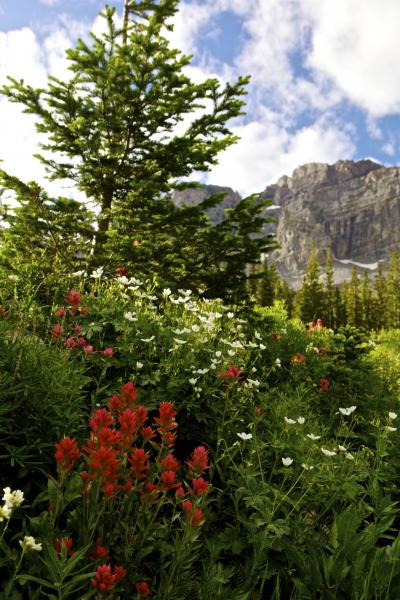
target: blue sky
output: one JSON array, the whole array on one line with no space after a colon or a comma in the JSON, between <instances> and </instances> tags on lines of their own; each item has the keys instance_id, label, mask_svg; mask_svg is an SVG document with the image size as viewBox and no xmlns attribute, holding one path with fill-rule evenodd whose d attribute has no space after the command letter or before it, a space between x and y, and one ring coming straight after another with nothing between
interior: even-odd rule
<instances>
[{"instance_id":1,"label":"blue sky","mask_svg":"<svg viewBox=\"0 0 400 600\"><path fill-rule=\"evenodd\" d=\"M290 175L296 167L307 162L334 162L340 159L357 159L369 157L388 166L400 163L400 82L398 28L400 21L400 2L395 0L245 0L182 0L170 43L194 57L188 73L195 81L214 75L222 81L234 81L239 74L251 74L252 80L247 98L247 116L231 121L231 128L242 140L221 155L219 164L202 180L219 185L229 185L243 194L257 192L283 175ZM0 83L9 73L35 86L44 86L49 73L61 78L67 74L64 51L73 44L77 36L84 36L92 29L99 30L100 22L97 16L104 3L96 0L0 0ZM0 98L0 156L2 167L26 180L36 179L43 184L44 171L32 155L37 149L37 138L31 115L21 115L20 109ZM110 2L122 14L122 0Z\"/></svg>"}]
</instances>

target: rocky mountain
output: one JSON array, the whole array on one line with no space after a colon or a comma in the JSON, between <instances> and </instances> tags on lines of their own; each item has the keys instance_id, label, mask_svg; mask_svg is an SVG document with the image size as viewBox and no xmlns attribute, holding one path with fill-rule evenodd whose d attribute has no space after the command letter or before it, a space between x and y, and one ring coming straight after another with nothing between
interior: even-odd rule
<instances>
[{"instance_id":1,"label":"rocky mountain","mask_svg":"<svg viewBox=\"0 0 400 600\"><path fill-rule=\"evenodd\" d=\"M273 200L273 215L276 219L275 233L281 248L269 255L269 262L275 264L283 277L296 287L300 284L311 251L312 241L316 242L320 263L324 262L327 247L331 249L337 283L348 278L353 264L360 270L368 269L373 273L379 261L386 262L394 248L400 251L400 167L385 167L371 160L349 161L339 161L332 165L321 163L311 163L300 166L290 176L283 176L274 184L266 187L261 196ZM205 186L199 190L189 190L189 192L202 193L200 200L211 193L227 191L228 195L219 209L218 219L223 213L223 208L239 201L240 196L230 188L219 188L215 186ZM188 192L180 192L179 203L194 201L190 196L184 196Z\"/></svg>"}]
</instances>

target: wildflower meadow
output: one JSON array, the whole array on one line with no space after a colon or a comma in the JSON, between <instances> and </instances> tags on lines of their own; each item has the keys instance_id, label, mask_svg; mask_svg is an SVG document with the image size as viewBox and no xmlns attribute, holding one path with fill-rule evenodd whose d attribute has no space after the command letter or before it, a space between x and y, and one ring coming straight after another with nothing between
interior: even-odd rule
<instances>
[{"instance_id":1,"label":"wildflower meadow","mask_svg":"<svg viewBox=\"0 0 400 600\"><path fill-rule=\"evenodd\" d=\"M234 306L203 298L200 290L170 290L106 268L67 275L54 291L52 304L45 304L38 293L27 298L28 280L9 276L3 287L1 327L1 508L1 597L68 599L105 598L205 599L397 598L400 588L400 547L398 535L399 394L398 337L395 331L371 336L349 327L332 332L320 319L308 324L287 317L282 303L267 308Z\"/></svg>"}]
</instances>

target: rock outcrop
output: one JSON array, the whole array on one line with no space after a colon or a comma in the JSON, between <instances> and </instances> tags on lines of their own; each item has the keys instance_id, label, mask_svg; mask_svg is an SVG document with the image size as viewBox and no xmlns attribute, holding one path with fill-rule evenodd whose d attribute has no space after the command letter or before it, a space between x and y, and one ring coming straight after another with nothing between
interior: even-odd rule
<instances>
[{"instance_id":1,"label":"rock outcrop","mask_svg":"<svg viewBox=\"0 0 400 600\"><path fill-rule=\"evenodd\" d=\"M315 241L321 263L325 260L326 249L331 248L337 282L348 277L353 264L360 270L367 268L373 272L379 261L386 261L394 249L400 250L400 167L385 167L371 160L350 161L346 160L330 165L322 163L312 163L299 166L290 176L283 176L274 184L266 187L261 196L272 200L275 209L272 214L276 220L275 233L281 248L269 255L269 262L275 263L282 276L296 287L300 282L310 255L312 242ZM205 186L200 190L189 190L198 194L199 201L211 193L227 190L228 194L223 204L217 208L219 220L223 214L223 209L239 201L240 196L230 188L220 188L216 186ZM187 192L181 192L180 203L193 201Z\"/></svg>"}]
</instances>

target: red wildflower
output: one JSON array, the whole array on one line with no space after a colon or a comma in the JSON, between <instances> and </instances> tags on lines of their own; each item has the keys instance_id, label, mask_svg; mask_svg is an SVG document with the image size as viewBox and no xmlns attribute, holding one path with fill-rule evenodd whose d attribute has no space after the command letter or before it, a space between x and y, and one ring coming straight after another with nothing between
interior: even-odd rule
<instances>
[{"instance_id":1,"label":"red wildflower","mask_svg":"<svg viewBox=\"0 0 400 600\"><path fill-rule=\"evenodd\" d=\"M178 426L177 425L174 418L177 412L174 409L174 404L171 402L162 402L159 406L159 417L156 417L154 420L158 425L161 432L166 432Z\"/></svg>"},{"instance_id":2,"label":"red wildflower","mask_svg":"<svg viewBox=\"0 0 400 600\"><path fill-rule=\"evenodd\" d=\"M74 290L71 290L66 297L66 303L71 306L75 308L77 308L81 303L81 295L78 291Z\"/></svg>"},{"instance_id":3,"label":"red wildflower","mask_svg":"<svg viewBox=\"0 0 400 600\"><path fill-rule=\"evenodd\" d=\"M319 329L323 328L323 323L321 319L317 319L316 326Z\"/></svg>"},{"instance_id":4,"label":"red wildflower","mask_svg":"<svg viewBox=\"0 0 400 600\"><path fill-rule=\"evenodd\" d=\"M155 431L149 426L147 427L142 428L140 432L143 440L145 442L149 441L155 437Z\"/></svg>"},{"instance_id":5,"label":"red wildflower","mask_svg":"<svg viewBox=\"0 0 400 600\"><path fill-rule=\"evenodd\" d=\"M151 594L151 592L148 583L143 581L144 582L139 582L135 584L136 591L140 594L139 595L144 597L146 596L150 596Z\"/></svg>"},{"instance_id":6,"label":"red wildflower","mask_svg":"<svg viewBox=\"0 0 400 600\"><path fill-rule=\"evenodd\" d=\"M88 306L81 306L79 310L81 315L85 315L89 313L89 309Z\"/></svg>"},{"instance_id":7,"label":"red wildflower","mask_svg":"<svg viewBox=\"0 0 400 600\"><path fill-rule=\"evenodd\" d=\"M78 334L81 333L81 326L77 324L77 325L74 326L74 332Z\"/></svg>"},{"instance_id":8,"label":"red wildflower","mask_svg":"<svg viewBox=\"0 0 400 600\"><path fill-rule=\"evenodd\" d=\"M72 438L68 437L64 437L61 441L55 444L56 449L55 456L56 461L59 468L64 471L70 471L79 457L80 453L76 440Z\"/></svg>"},{"instance_id":9,"label":"red wildflower","mask_svg":"<svg viewBox=\"0 0 400 600\"><path fill-rule=\"evenodd\" d=\"M257 415L261 414L262 411L260 407L259 406L255 406L254 411L255 414Z\"/></svg>"},{"instance_id":10,"label":"red wildflower","mask_svg":"<svg viewBox=\"0 0 400 600\"><path fill-rule=\"evenodd\" d=\"M113 571L115 577L116 582L121 580L125 578L126 576L126 569L122 566L114 566Z\"/></svg>"},{"instance_id":11,"label":"red wildflower","mask_svg":"<svg viewBox=\"0 0 400 600\"><path fill-rule=\"evenodd\" d=\"M163 483L163 489L166 491L175 488L179 487L181 484L175 482L176 472L174 471L164 471L161 475L162 485Z\"/></svg>"},{"instance_id":12,"label":"red wildflower","mask_svg":"<svg viewBox=\"0 0 400 600\"><path fill-rule=\"evenodd\" d=\"M199 495L207 492L208 490L208 484L202 477L196 478L198 479L192 480L192 482L193 490L194 494Z\"/></svg>"},{"instance_id":13,"label":"red wildflower","mask_svg":"<svg viewBox=\"0 0 400 600\"><path fill-rule=\"evenodd\" d=\"M189 520L191 525L194 527L200 524L204 520L202 510L199 508L193 508L193 503L189 500L185 500L187 501L182 502L182 507L186 515Z\"/></svg>"},{"instance_id":14,"label":"red wildflower","mask_svg":"<svg viewBox=\"0 0 400 600\"><path fill-rule=\"evenodd\" d=\"M176 440L176 434L175 434L170 431L169 431L163 434L163 446L165 447L172 448Z\"/></svg>"},{"instance_id":15,"label":"red wildflower","mask_svg":"<svg viewBox=\"0 0 400 600\"><path fill-rule=\"evenodd\" d=\"M148 416L147 415L147 408L144 406L138 406L136 410L136 414L138 426L143 426L147 420Z\"/></svg>"},{"instance_id":16,"label":"red wildflower","mask_svg":"<svg viewBox=\"0 0 400 600\"><path fill-rule=\"evenodd\" d=\"M316 326L314 322L310 322L308 325L309 330L312 331L314 330Z\"/></svg>"},{"instance_id":17,"label":"red wildflower","mask_svg":"<svg viewBox=\"0 0 400 600\"><path fill-rule=\"evenodd\" d=\"M136 478L141 478L145 477L145 471L149 468L147 463L150 458L149 454L145 452L143 448L135 448L128 460L131 466L130 470Z\"/></svg>"},{"instance_id":18,"label":"red wildflower","mask_svg":"<svg viewBox=\"0 0 400 600\"><path fill-rule=\"evenodd\" d=\"M127 275L128 271L127 268L123 267L119 267L115 269L116 274L120 276L122 276Z\"/></svg>"},{"instance_id":19,"label":"red wildflower","mask_svg":"<svg viewBox=\"0 0 400 600\"><path fill-rule=\"evenodd\" d=\"M93 346L94 345L85 345L84 347L83 345L83 350L86 355L91 355L95 354L95 352Z\"/></svg>"},{"instance_id":20,"label":"red wildflower","mask_svg":"<svg viewBox=\"0 0 400 600\"><path fill-rule=\"evenodd\" d=\"M193 451L190 457L190 460L186 461L186 463L190 468L189 474L193 474L200 475L205 472L208 467L208 453L204 446L197 446Z\"/></svg>"},{"instance_id":21,"label":"red wildflower","mask_svg":"<svg viewBox=\"0 0 400 600\"><path fill-rule=\"evenodd\" d=\"M76 340L76 344L80 346L84 346L86 343L86 342L85 338L81 337L78 337Z\"/></svg>"},{"instance_id":22,"label":"red wildflower","mask_svg":"<svg viewBox=\"0 0 400 600\"><path fill-rule=\"evenodd\" d=\"M273 340L277 340L281 339L281 335L275 332L274 331L271 335L271 336Z\"/></svg>"},{"instance_id":23,"label":"red wildflower","mask_svg":"<svg viewBox=\"0 0 400 600\"><path fill-rule=\"evenodd\" d=\"M180 487L177 488L175 493L175 497L177 501L181 501L186 495L186 493L183 488L181 484Z\"/></svg>"},{"instance_id":24,"label":"red wildflower","mask_svg":"<svg viewBox=\"0 0 400 600\"><path fill-rule=\"evenodd\" d=\"M55 316L58 318L61 318L65 316L65 312L64 308L60 308L55 312Z\"/></svg>"},{"instance_id":25,"label":"red wildflower","mask_svg":"<svg viewBox=\"0 0 400 600\"><path fill-rule=\"evenodd\" d=\"M72 339L74 338L68 337L65 341L64 343L66 347L70 349L75 348L77 344L75 340Z\"/></svg>"},{"instance_id":26,"label":"red wildflower","mask_svg":"<svg viewBox=\"0 0 400 600\"><path fill-rule=\"evenodd\" d=\"M319 382L320 389L325 392L328 391L329 387L329 380L325 378L321 378Z\"/></svg>"},{"instance_id":27,"label":"red wildflower","mask_svg":"<svg viewBox=\"0 0 400 600\"><path fill-rule=\"evenodd\" d=\"M95 434L97 439L97 446L116 447L120 446L121 440L121 432L117 430L106 428L101 429ZM91 445L91 442L88 443Z\"/></svg>"},{"instance_id":28,"label":"red wildflower","mask_svg":"<svg viewBox=\"0 0 400 600\"><path fill-rule=\"evenodd\" d=\"M104 357L109 358L113 356L114 352L114 350L110 347L108 347L101 351L101 353Z\"/></svg>"},{"instance_id":29,"label":"red wildflower","mask_svg":"<svg viewBox=\"0 0 400 600\"><path fill-rule=\"evenodd\" d=\"M120 465L116 452L111 448L100 447L98 450L93 450L90 452L92 460L89 464L89 467L93 472L92 476L98 476L102 478L103 483L103 487L107 485L112 484L115 482Z\"/></svg>"},{"instance_id":30,"label":"red wildflower","mask_svg":"<svg viewBox=\"0 0 400 600\"><path fill-rule=\"evenodd\" d=\"M123 407L123 403L119 396L112 396L111 400L107 403L107 406L111 413L118 414L122 408Z\"/></svg>"},{"instance_id":31,"label":"red wildflower","mask_svg":"<svg viewBox=\"0 0 400 600\"><path fill-rule=\"evenodd\" d=\"M127 407L135 402L137 395L138 392L133 382L129 380L126 384L122 385L121 390L121 395L126 402L127 406Z\"/></svg>"},{"instance_id":32,"label":"red wildflower","mask_svg":"<svg viewBox=\"0 0 400 600\"><path fill-rule=\"evenodd\" d=\"M138 430L137 414L131 409L129 408L124 410L118 418L120 425L122 437L125 444L130 444L132 441Z\"/></svg>"},{"instance_id":33,"label":"red wildflower","mask_svg":"<svg viewBox=\"0 0 400 600\"><path fill-rule=\"evenodd\" d=\"M91 579L91 582L94 588L98 590L101 593L108 592L112 591L117 579L115 575L112 574L110 565L105 564L97 567L96 574L95 578Z\"/></svg>"},{"instance_id":34,"label":"red wildflower","mask_svg":"<svg viewBox=\"0 0 400 600\"><path fill-rule=\"evenodd\" d=\"M227 371L222 371L220 372L220 376L225 379L237 379L241 376L242 372L242 371L233 365L230 365Z\"/></svg>"},{"instance_id":35,"label":"red wildflower","mask_svg":"<svg viewBox=\"0 0 400 600\"><path fill-rule=\"evenodd\" d=\"M172 471L177 472L180 467L180 465L177 459L170 453L160 461L161 468L164 470L168 471Z\"/></svg>"},{"instance_id":36,"label":"red wildflower","mask_svg":"<svg viewBox=\"0 0 400 600\"><path fill-rule=\"evenodd\" d=\"M107 560L110 558L108 553L108 549L104 546L102 545L100 537L96 539L96 545L92 550L90 554L90 558L93 560Z\"/></svg>"},{"instance_id":37,"label":"red wildflower","mask_svg":"<svg viewBox=\"0 0 400 600\"><path fill-rule=\"evenodd\" d=\"M103 428L108 427L114 424L114 419L110 412L106 408L102 408L97 410L91 418L89 422L90 427L93 432L96 432Z\"/></svg>"},{"instance_id":38,"label":"red wildflower","mask_svg":"<svg viewBox=\"0 0 400 600\"><path fill-rule=\"evenodd\" d=\"M305 360L305 356L301 354L297 353L295 354L294 354L291 360L292 364L299 364L304 362Z\"/></svg>"},{"instance_id":39,"label":"red wildflower","mask_svg":"<svg viewBox=\"0 0 400 600\"><path fill-rule=\"evenodd\" d=\"M53 336L57 337L61 336L64 331L64 329L61 325L57 324L52 327L51 332Z\"/></svg>"},{"instance_id":40,"label":"red wildflower","mask_svg":"<svg viewBox=\"0 0 400 600\"><path fill-rule=\"evenodd\" d=\"M61 555L63 545L66 548L67 554L72 557L74 553L75 552L71 550L71 547L73 542L72 538L68 537L67 537L60 539L61 538L56 538L55 547L56 552Z\"/></svg>"}]
</instances>

